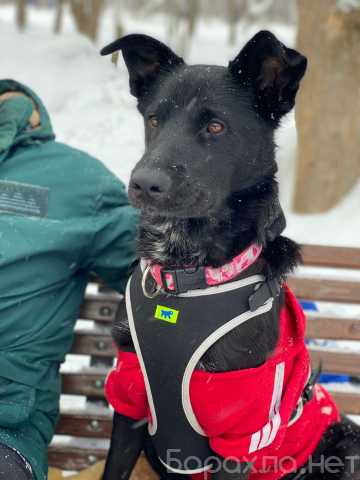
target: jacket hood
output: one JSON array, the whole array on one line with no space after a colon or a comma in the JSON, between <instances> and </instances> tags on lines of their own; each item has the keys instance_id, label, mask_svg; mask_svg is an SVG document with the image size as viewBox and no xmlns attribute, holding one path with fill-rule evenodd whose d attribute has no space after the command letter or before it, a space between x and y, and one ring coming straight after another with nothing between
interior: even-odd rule
<instances>
[{"instance_id":1,"label":"jacket hood","mask_svg":"<svg viewBox=\"0 0 360 480\"><path fill-rule=\"evenodd\" d=\"M0 95L6 92L13 91L20 91L33 100L40 114L40 123L39 127L33 128L29 127L26 102L20 97L16 97L3 103L8 103L6 112L3 119L0 111L0 163L8 158L10 150L16 146L49 141L55 138L49 115L44 105L41 100L31 89L24 85L13 80L8 79L6 80L0 80ZM2 102L0 102L0 110ZM22 101L24 105L20 105Z\"/></svg>"}]
</instances>

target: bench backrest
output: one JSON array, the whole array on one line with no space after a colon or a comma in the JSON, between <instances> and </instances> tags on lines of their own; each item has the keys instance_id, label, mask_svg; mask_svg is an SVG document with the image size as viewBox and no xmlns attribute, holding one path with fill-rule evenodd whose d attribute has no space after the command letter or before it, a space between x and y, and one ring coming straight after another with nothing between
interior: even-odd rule
<instances>
[{"instance_id":1,"label":"bench backrest","mask_svg":"<svg viewBox=\"0 0 360 480\"><path fill-rule=\"evenodd\" d=\"M114 352L110 332L110 326L122 297L112 292L108 291L99 293L87 294L82 306L80 318L93 322L94 329L77 328L71 354L91 356L91 367L78 371L70 371L62 374L63 385L62 389L63 395L74 395L83 398L83 408L71 408L73 396L65 402L68 406L62 410L60 421L57 428L57 436L49 450L49 461L50 465L69 470L80 470L105 457L111 430L111 412L104 399L103 387L106 374L113 362ZM360 317L352 314L350 304L360 304L360 249L350 248L312 246L308 245L303 248L304 268L288 279L288 283L298 298L318 302L328 302L345 305L346 315L326 314L311 311L307 315L308 322L307 335L309 339L318 339L360 342ZM322 362L323 371L360 377L360 344L358 349L342 350L327 346L310 346L311 355L315 364ZM360 394L354 387L354 391L336 391L332 392L342 411L351 414L360 414ZM94 439L104 439L93 443Z\"/></svg>"}]
</instances>

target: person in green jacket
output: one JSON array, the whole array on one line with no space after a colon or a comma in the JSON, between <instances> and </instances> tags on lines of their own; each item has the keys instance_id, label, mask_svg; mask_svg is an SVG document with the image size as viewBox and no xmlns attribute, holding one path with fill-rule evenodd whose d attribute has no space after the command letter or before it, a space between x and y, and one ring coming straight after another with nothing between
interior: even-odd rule
<instances>
[{"instance_id":1,"label":"person in green jacket","mask_svg":"<svg viewBox=\"0 0 360 480\"><path fill-rule=\"evenodd\" d=\"M52 438L59 413L60 379L59 368L71 346L74 327L90 273L95 272L111 287L123 293L127 279L129 267L135 260L134 240L137 223L137 213L129 205L124 185L98 161L85 153L60 143L56 142L48 114L38 96L28 88L12 80L2 80L0 84L0 477L9 480L32 478L43 480L47 478L47 447Z\"/></svg>"}]
</instances>

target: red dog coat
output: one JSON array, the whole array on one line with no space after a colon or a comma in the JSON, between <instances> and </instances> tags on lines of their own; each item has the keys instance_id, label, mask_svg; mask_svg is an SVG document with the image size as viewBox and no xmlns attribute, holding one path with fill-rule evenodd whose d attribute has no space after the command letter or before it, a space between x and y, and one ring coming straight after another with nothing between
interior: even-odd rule
<instances>
[{"instance_id":1,"label":"red dog coat","mask_svg":"<svg viewBox=\"0 0 360 480\"><path fill-rule=\"evenodd\" d=\"M277 347L269 359L261 367L220 373L210 373L198 370L193 373L190 384L190 399L196 418L208 437L211 449L221 457L235 459L241 462L252 462L250 480L276 480L304 465L315 449L326 429L333 423L340 420L336 405L324 388L319 385L315 385L313 398L303 406L302 413L297 419L290 421L310 375L310 364L309 355L304 342L305 318L302 310L291 291L285 286L285 302L280 315L280 334ZM136 354L125 352L119 352L116 368L109 373L106 383L106 396L109 402L117 412L136 420L148 417L151 421L143 377ZM210 478L210 474L205 473L190 476L199 480Z\"/></svg>"}]
</instances>

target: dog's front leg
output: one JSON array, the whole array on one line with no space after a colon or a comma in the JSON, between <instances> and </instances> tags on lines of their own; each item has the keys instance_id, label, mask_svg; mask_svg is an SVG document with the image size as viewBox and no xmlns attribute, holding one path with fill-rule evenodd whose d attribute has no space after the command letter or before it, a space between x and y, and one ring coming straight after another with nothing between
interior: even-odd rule
<instances>
[{"instance_id":1,"label":"dog's front leg","mask_svg":"<svg viewBox=\"0 0 360 480\"><path fill-rule=\"evenodd\" d=\"M113 424L110 449L107 458L103 478L103 480L128 480L139 456L143 448L147 434L147 424L140 424L139 422L114 412Z\"/></svg>"},{"instance_id":2,"label":"dog's front leg","mask_svg":"<svg viewBox=\"0 0 360 480\"><path fill-rule=\"evenodd\" d=\"M211 480L247 480L249 476L251 469L251 464L247 463L242 463L236 462L232 460L227 460L221 459L220 466L211 476Z\"/></svg>"}]
</instances>

